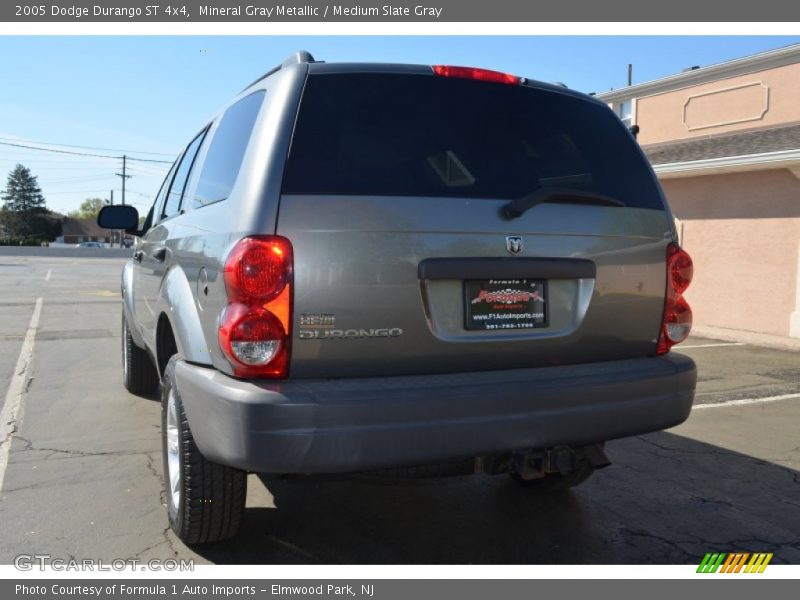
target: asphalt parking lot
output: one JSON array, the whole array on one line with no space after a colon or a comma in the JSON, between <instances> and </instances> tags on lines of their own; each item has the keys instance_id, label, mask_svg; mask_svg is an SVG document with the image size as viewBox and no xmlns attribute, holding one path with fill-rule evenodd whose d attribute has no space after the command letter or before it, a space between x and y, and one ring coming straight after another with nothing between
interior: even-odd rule
<instances>
[{"instance_id":1,"label":"asphalt parking lot","mask_svg":"<svg viewBox=\"0 0 800 600\"><path fill-rule=\"evenodd\" d=\"M697 406L688 422L672 430L609 443L606 450L614 464L571 493L546 497L521 489L506 476L404 481L360 478L277 481L250 475L247 512L240 536L231 542L191 550L170 533L163 504L158 401L129 395L121 385L119 279L123 258L0 256L0 403L4 402L0 430L0 563L9 565L18 554L47 554L62 559L194 558L197 563L596 563L697 563L709 551L774 552L773 563L800 563L800 353L692 337L680 349L699 363ZM32 345L32 362L16 364Z\"/></svg>"}]
</instances>

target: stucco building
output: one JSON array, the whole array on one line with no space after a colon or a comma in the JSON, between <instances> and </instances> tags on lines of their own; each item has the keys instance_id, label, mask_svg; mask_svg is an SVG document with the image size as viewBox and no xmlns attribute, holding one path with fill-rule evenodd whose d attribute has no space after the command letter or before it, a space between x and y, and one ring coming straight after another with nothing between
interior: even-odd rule
<instances>
[{"instance_id":1,"label":"stucco building","mask_svg":"<svg viewBox=\"0 0 800 600\"><path fill-rule=\"evenodd\" d=\"M638 139L653 166L677 219L682 242L695 261L695 277L686 297L693 308L695 327L706 332L746 331L800 339L800 44L784 48L702 68L694 67L676 75L598 95L625 121L640 128Z\"/></svg>"}]
</instances>

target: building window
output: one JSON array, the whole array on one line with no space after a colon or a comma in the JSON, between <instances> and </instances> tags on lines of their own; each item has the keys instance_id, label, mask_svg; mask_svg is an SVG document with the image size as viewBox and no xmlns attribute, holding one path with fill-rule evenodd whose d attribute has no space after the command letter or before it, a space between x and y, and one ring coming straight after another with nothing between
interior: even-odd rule
<instances>
[{"instance_id":1,"label":"building window","mask_svg":"<svg viewBox=\"0 0 800 600\"><path fill-rule=\"evenodd\" d=\"M630 127L633 123L632 118L632 107L633 101L632 99L628 99L615 104L615 111L618 116L626 126L626 127Z\"/></svg>"}]
</instances>

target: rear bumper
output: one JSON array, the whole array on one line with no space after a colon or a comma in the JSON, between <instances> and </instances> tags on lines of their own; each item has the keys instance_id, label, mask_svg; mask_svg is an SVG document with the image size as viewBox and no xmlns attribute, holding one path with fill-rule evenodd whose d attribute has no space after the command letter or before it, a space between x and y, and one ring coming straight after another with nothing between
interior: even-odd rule
<instances>
[{"instance_id":1,"label":"rear bumper","mask_svg":"<svg viewBox=\"0 0 800 600\"><path fill-rule=\"evenodd\" d=\"M671 353L665 356L580 365L517 370L403 377L332 380L299 380L276 383L239 381L212 369L178 361L174 375L198 449L212 461L256 472L287 473L319 473L344 472L449 461L498 452L545 448L560 444L581 445L664 429L682 423L691 412L696 380L696 364L687 356Z\"/></svg>"}]
</instances>

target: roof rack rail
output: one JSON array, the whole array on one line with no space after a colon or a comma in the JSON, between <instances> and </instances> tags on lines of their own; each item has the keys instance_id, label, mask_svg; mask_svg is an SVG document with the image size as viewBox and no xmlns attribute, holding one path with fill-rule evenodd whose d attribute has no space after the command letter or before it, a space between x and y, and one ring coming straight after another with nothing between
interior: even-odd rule
<instances>
[{"instance_id":1,"label":"roof rack rail","mask_svg":"<svg viewBox=\"0 0 800 600\"><path fill-rule=\"evenodd\" d=\"M301 50L287 57L283 62L253 81L240 91L242 92L262 80L281 69L281 68L295 64L306 63L312 63L316 62L313 56L308 51Z\"/></svg>"}]
</instances>

